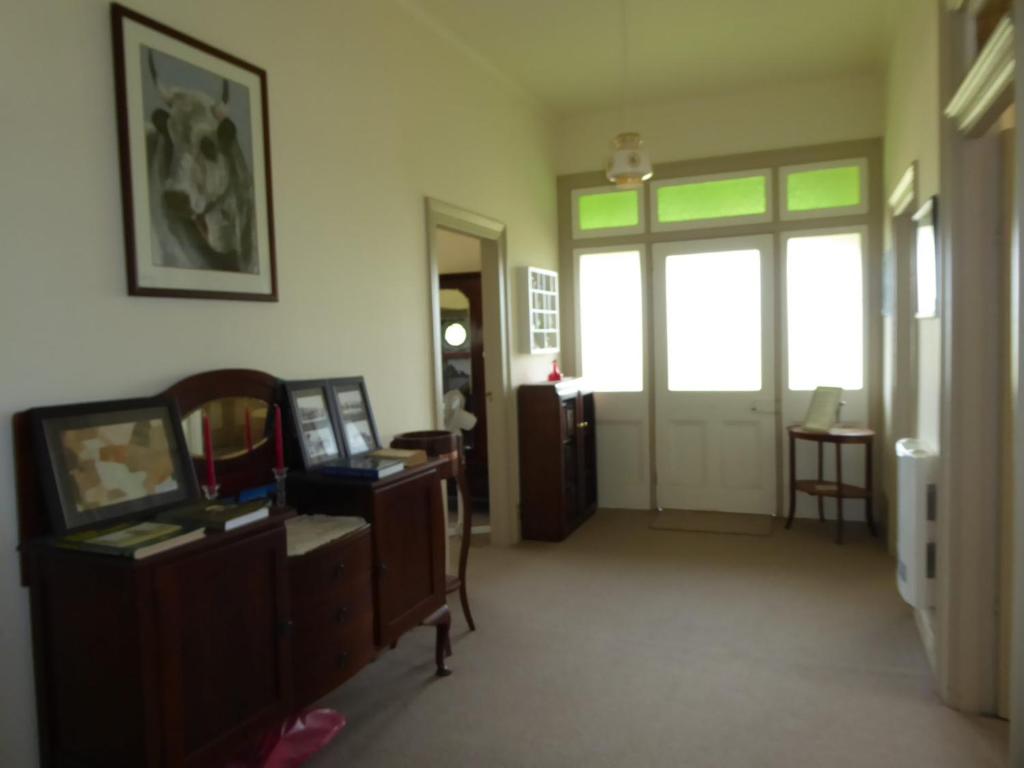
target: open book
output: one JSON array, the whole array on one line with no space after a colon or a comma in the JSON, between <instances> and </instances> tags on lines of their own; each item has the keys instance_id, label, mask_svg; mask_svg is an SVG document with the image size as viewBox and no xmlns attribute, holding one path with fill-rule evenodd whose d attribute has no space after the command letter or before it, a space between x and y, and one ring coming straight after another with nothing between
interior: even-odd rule
<instances>
[{"instance_id":1,"label":"open book","mask_svg":"<svg viewBox=\"0 0 1024 768\"><path fill-rule=\"evenodd\" d=\"M803 428L810 431L824 432L829 430L836 422L838 410L842 395L842 389L838 387L818 387L814 393L803 424Z\"/></svg>"}]
</instances>

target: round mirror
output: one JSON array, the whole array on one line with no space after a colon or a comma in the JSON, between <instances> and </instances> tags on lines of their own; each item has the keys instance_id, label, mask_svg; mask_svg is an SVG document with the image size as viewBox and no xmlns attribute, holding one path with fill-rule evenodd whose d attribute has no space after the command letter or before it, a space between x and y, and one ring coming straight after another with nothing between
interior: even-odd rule
<instances>
[{"instance_id":1,"label":"round mirror","mask_svg":"<svg viewBox=\"0 0 1024 768\"><path fill-rule=\"evenodd\" d=\"M268 441L267 419L270 412L270 404L259 399L247 397L223 397L206 403L187 414L183 419L183 428L190 453L193 458L200 459L204 457L203 422L203 412L209 417L214 457L218 461L244 456Z\"/></svg>"},{"instance_id":2,"label":"round mirror","mask_svg":"<svg viewBox=\"0 0 1024 768\"><path fill-rule=\"evenodd\" d=\"M444 338L446 343L452 347L460 347L466 342L468 335L466 328L461 322L453 322L446 327L444 331Z\"/></svg>"}]
</instances>

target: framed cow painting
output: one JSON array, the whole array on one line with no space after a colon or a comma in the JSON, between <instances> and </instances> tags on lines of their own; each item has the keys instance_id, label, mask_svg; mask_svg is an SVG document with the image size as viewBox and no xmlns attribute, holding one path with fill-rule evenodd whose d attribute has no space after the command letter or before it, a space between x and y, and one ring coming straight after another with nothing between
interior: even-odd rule
<instances>
[{"instance_id":1,"label":"framed cow painting","mask_svg":"<svg viewBox=\"0 0 1024 768\"><path fill-rule=\"evenodd\" d=\"M266 75L264 70L114 3L112 18L121 174L129 293L134 295L277 301Z\"/></svg>"}]
</instances>

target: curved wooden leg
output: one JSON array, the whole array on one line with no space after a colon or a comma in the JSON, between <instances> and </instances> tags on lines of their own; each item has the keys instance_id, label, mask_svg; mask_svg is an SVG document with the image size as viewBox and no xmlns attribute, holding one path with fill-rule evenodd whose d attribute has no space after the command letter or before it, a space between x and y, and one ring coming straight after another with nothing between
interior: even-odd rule
<instances>
[{"instance_id":1,"label":"curved wooden leg","mask_svg":"<svg viewBox=\"0 0 1024 768\"><path fill-rule=\"evenodd\" d=\"M471 631L475 631L476 627L472 615L469 604L467 592L467 588L465 580L463 579L459 589L460 599L463 612L469 627Z\"/></svg>"},{"instance_id":2,"label":"curved wooden leg","mask_svg":"<svg viewBox=\"0 0 1024 768\"><path fill-rule=\"evenodd\" d=\"M450 636L451 616L447 605L444 605L423 623L435 626L436 630L435 651L436 676L443 677L450 675L451 671L445 664L446 651L450 652Z\"/></svg>"}]
</instances>

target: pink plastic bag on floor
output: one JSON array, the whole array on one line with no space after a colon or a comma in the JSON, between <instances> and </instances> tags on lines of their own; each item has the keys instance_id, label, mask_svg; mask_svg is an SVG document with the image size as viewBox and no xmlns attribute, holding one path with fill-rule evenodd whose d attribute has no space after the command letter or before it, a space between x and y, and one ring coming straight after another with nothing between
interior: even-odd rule
<instances>
[{"instance_id":1,"label":"pink plastic bag on floor","mask_svg":"<svg viewBox=\"0 0 1024 768\"><path fill-rule=\"evenodd\" d=\"M226 768L297 768L325 747L346 726L346 717L332 709L313 709L291 716L278 728L268 732L253 756L230 763Z\"/></svg>"}]
</instances>

